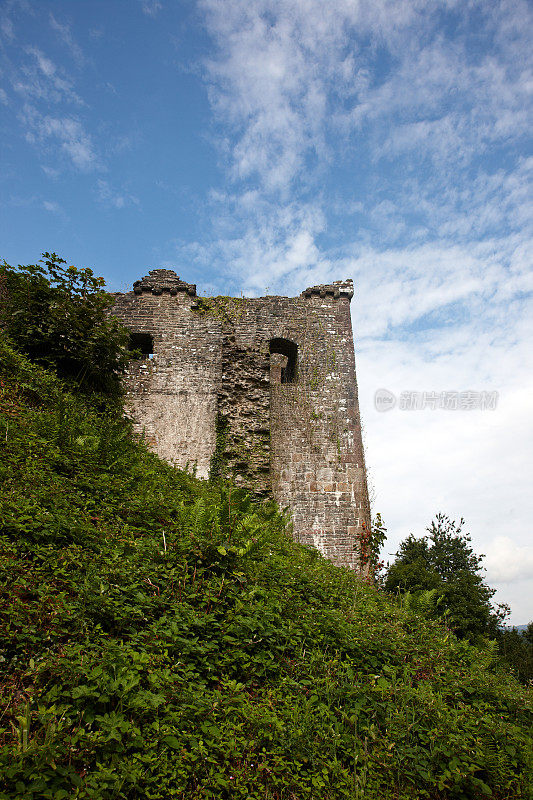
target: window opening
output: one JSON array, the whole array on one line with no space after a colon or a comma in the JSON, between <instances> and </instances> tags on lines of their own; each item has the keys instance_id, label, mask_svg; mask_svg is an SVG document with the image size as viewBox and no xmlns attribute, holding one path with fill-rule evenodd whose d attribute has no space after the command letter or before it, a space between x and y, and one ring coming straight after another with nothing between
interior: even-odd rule
<instances>
[{"instance_id":1,"label":"window opening","mask_svg":"<svg viewBox=\"0 0 533 800\"><path fill-rule=\"evenodd\" d=\"M276 353L286 357L286 363L281 370L281 383L295 383L297 376L297 363L298 347L296 343L290 340L281 338L275 338L270 341L270 345L269 349L271 354Z\"/></svg>"},{"instance_id":2,"label":"window opening","mask_svg":"<svg viewBox=\"0 0 533 800\"><path fill-rule=\"evenodd\" d=\"M129 350L136 350L141 352L141 358L145 359L148 358L153 358L153 336L148 333L130 333L130 339Z\"/></svg>"}]
</instances>

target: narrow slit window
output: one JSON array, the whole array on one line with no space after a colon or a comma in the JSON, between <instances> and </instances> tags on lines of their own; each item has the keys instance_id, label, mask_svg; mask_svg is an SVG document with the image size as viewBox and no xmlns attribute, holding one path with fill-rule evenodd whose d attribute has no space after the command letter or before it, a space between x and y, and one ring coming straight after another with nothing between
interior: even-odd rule
<instances>
[{"instance_id":1,"label":"narrow slit window","mask_svg":"<svg viewBox=\"0 0 533 800\"><path fill-rule=\"evenodd\" d=\"M148 333L130 333L130 350L136 350L141 352L141 358L145 359L153 357L153 336Z\"/></svg>"},{"instance_id":2,"label":"narrow slit window","mask_svg":"<svg viewBox=\"0 0 533 800\"><path fill-rule=\"evenodd\" d=\"M286 361L281 370L281 383L294 383L297 378L297 365L298 347L296 343L290 340L281 338L275 338L270 341L270 354L276 353L286 357Z\"/></svg>"}]
</instances>

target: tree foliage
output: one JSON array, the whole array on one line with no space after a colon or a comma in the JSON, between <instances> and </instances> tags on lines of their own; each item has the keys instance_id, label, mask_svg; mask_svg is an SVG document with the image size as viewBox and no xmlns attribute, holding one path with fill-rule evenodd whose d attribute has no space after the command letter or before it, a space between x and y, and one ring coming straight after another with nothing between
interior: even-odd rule
<instances>
[{"instance_id":1,"label":"tree foliage","mask_svg":"<svg viewBox=\"0 0 533 800\"><path fill-rule=\"evenodd\" d=\"M18 348L34 362L54 370L61 378L69 380L85 393L115 397L120 394L120 377L130 357L128 332L108 313L114 298L104 290L104 279L94 276L92 269L66 266L66 261L53 253L44 252L42 261L35 265L12 267L4 261L0 269L0 325Z\"/></svg>"},{"instance_id":2,"label":"tree foliage","mask_svg":"<svg viewBox=\"0 0 533 800\"><path fill-rule=\"evenodd\" d=\"M491 603L495 591L484 582L482 563L483 556L475 553L470 545L471 536L463 531L464 521L455 522L439 512L427 530L429 535L417 538L411 534L402 542L393 563L388 570L384 587L391 592L408 592L413 593L434 590L441 601L436 607L436 613L445 615L448 624L458 636L472 640L479 636L494 635L499 623L506 612L504 606L494 609Z\"/></svg>"},{"instance_id":3,"label":"tree foliage","mask_svg":"<svg viewBox=\"0 0 533 800\"><path fill-rule=\"evenodd\" d=\"M515 628L510 628L502 627L498 629L496 636L500 652L504 661L511 666L520 681L528 685L533 685L533 622L530 622L524 631L520 631Z\"/></svg>"}]
</instances>

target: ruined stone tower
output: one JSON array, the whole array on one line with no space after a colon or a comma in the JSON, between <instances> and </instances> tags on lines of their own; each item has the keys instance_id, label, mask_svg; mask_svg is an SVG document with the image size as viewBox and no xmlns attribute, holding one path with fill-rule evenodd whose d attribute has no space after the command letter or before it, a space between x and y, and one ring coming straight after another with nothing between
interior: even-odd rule
<instances>
[{"instance_id":1,"label":"ruined stone tower","mask_svg":"<svg viewBox=\"0 0 533 800\"><path fill-rule=\"evenodd\" d=\"M361 435L350 310L353 287L351 280L311 287L295 298L269 296L260 298L196 297L196 287L181 280L172 270L157 269L135 283L132 292L116 295L115 315L131 330L132 346L141 351L142 358L133 362L126 377L127 398L137 425L157 454L181 467L196 465L196 474L204 479L214 471L261 495L272 494L281 507L289 506L296 540L314 546L335 563L362 572L361 537L369 521L369 505Z\"/></svg>"}]
</instances>

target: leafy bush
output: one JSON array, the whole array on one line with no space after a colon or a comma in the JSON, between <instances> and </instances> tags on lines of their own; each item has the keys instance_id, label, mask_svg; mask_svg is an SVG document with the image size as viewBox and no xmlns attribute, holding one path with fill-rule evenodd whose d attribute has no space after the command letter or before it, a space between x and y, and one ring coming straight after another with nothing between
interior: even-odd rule
<instances>
[{"instance_id":1,"label":"leafy bush","mask_svg":"<svg viewBox=\"0 0 533 800\"><path fill-rule=\"evenodd\" d=\"M496 639L503 662L509 665L515 672L519 680L525 684L531 686L533 685L533 622L530 622L523 631L519 631L515 628L507 628L503 627L499 628L496 635Z\"/></svg>"},{"instance_id":2,"label":"leafy bush","mask_svg":"<svg viewBox=\"0 0 533 800\"><path fill-rule=\"evenodd\" d=\"M120 377L131 355L128 349L129 335L108 312L113 303L113 296L104 291L104 279L95 276L90 268L65 267L66 261L55 254L44 253L42 261L35 265L12 267L4 261L0 268L0 325L19 349L35 362L55 370L59 376L72 382L84 392L116 396L120 394Z\"/></svg>"},{"instance_id":3,"label":"leafy bush","mask_svg":"<svg viewBox=\"0 0 533 800\"><path fill-rule=\"evenodd\" d=\"M0 342L0 449L1 453L0 634L2 669L0 696L0 800L31 800L72 798L149 800L227 798L260 800L408 799L455 800L529 798L533 789L531 750L531 694L500 670L491 648L474 648L424 616L420 608L403 605L289 539L286 519L271 504L254 502L242 491L224 483L200 481L160 461L132 438L127 422L113 412L99 413L50 374Z\"/></svg>"},{"instance_id":4,"label":"leafy bush","mask_svg":"<svg viewBox=\"0 0 533 800\"><path fill-rule=\"evenodd\" d=\"M470 546L471 536L463 531L464 519L457 523L438 513L427 530L429 535L417 538L410 534L401 544L394 562L388 569L384 585L387 591L417 593L433 591L435 598L434 608L437 615L444 614L448 624L459 637L474 640L480 636L495 636L500 622L510 610L502 604L495 611L490 601L495 592L483 580L482 555L477 555Z\"/></svg>"}]
</instances>

